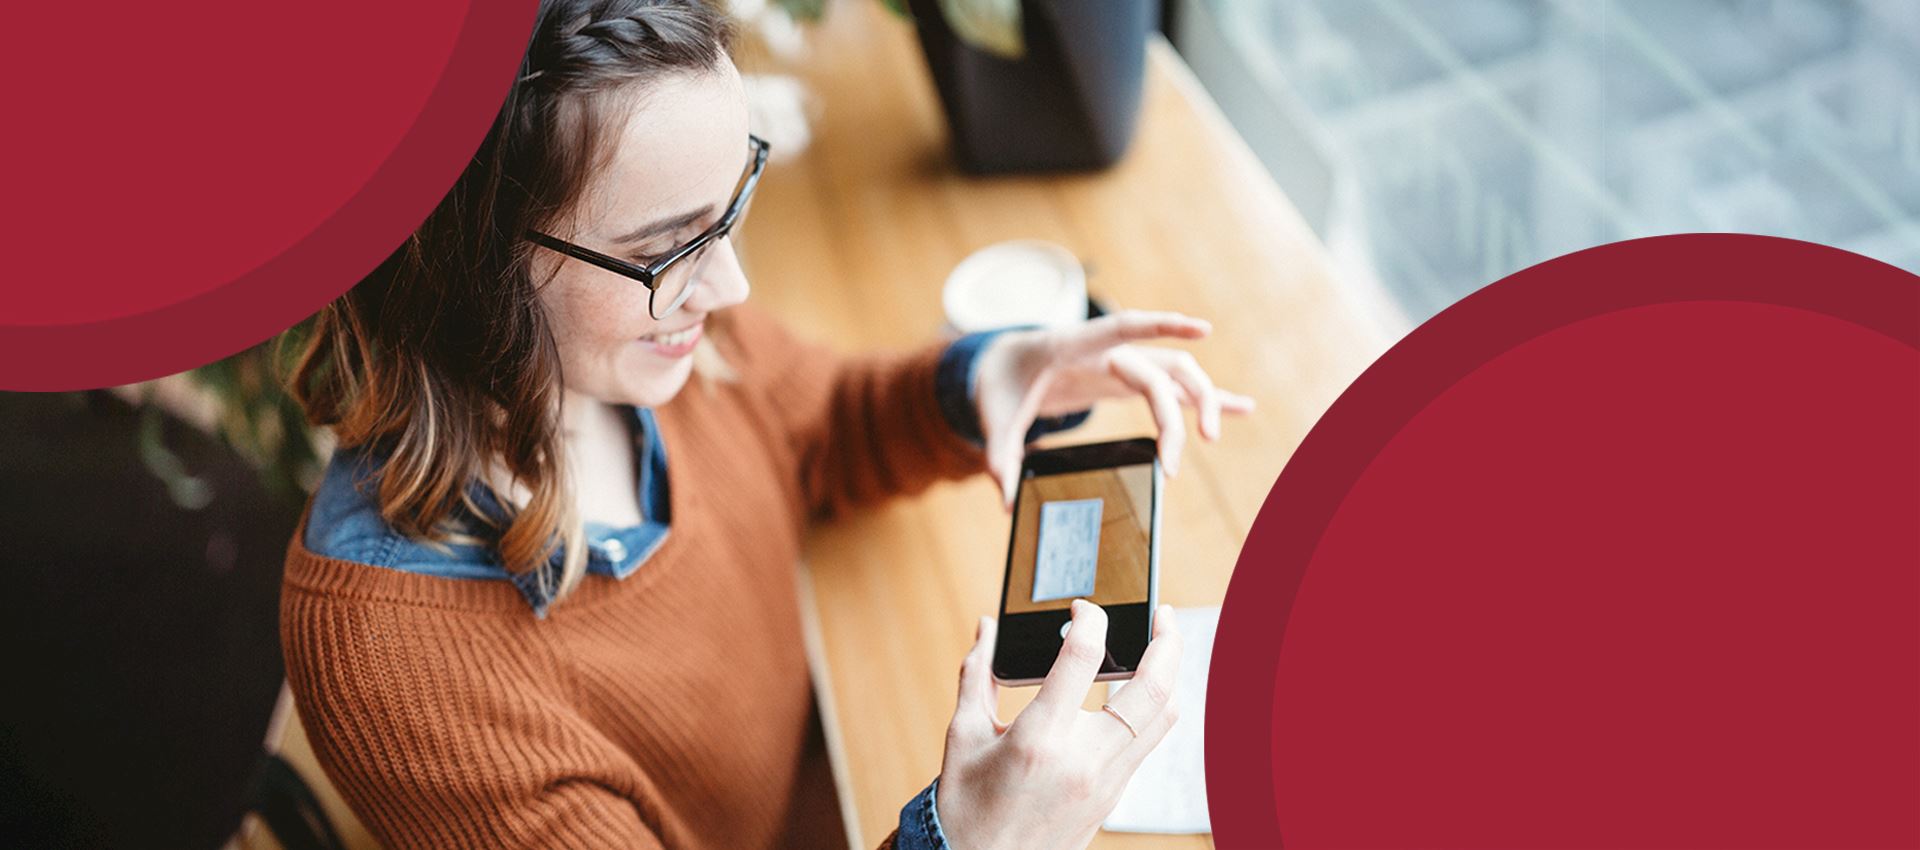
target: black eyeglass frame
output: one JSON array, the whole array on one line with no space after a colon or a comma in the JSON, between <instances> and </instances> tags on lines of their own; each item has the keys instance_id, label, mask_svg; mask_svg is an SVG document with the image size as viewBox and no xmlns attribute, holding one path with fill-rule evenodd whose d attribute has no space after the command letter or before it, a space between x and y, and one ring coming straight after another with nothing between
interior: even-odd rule
<instances>
[{"instance_id":1,"label":"black eyeglass frame","mask_svg":"<svg viewBox=\"0 0 1920 850\"><path fill-rule=\"evenodd\" d=\"M671 266L698 251L707 244L728 234L748 204L765 168L770 148L769 143L756 135L749 134L749 141L753 151L753 160L738 192L718 221L704 232L649 264L643 265L618 258L530 229L524 235L529 241L546 248L640 282L649 289L649 312L655 320L665 318L680 306L697 282L689 280L680 297L663 312L655 309L654 298L658 291L659 280Z\"/></svg>"}]
</instances>

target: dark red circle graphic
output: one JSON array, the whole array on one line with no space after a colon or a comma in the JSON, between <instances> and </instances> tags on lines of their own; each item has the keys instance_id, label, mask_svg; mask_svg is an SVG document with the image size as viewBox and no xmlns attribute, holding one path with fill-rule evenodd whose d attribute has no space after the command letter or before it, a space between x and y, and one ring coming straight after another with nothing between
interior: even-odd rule
<instances>
[{"instance_id":1,"label":"dark red circle graphic","mask_svg":"<svg viewBox=\"0 0 1920 850\"><path fill-rule=\"evenodd\" d=\"M0 309L0 390L63 390L127 383L202 365L257 343L309 315L360 279L405 238L452 185L500 107L524 51L536 3L456 0L398 3L343 0L317 4L206 3L93 6L22 4L11 12L12 45L0 62L13 86L13 117L0 149L12 166L1 234L8 258L6 303Z\"/></svg>"},{"instance_id":2,"label":"dark red circle graphic","mask_svg":"<svg viewBox=\"0 0 1920 850\"><path fill-rule=\"evenodd\" d=\"M1615 243L1543 263L1490 286L1421 326L1364 373L1315 426L1263 505L1234 575L1219 631L1207 709L1208 786L1217 844L1222 847L1920 847L1920 277L1838 249L1767 237L1700 233Z\"/></svg>"}]
</instances>

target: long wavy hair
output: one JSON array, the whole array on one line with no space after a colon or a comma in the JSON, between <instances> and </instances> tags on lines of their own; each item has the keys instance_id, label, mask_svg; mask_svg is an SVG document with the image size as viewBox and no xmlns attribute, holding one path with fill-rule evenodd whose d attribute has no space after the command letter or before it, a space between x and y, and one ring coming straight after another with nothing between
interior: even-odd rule
<instances>
[{"instance_id":1,"label":"long wavy hair","mask_svg":"<svg viewBox=\"0 0 1920 850\"><path fill-rule=\"evenodd\" d=\"M330 427L341 447L372 446L385 461L375 497L388 524L409 536L430 541L480 540L451 519L460 504L495 528L490 543L511 572L534 571L557 597L570 592L586 569L586 551L560 431L561 364L558 349L538 299L530 246L519 236L529 228L566 230L565 218L610 153L610 143L622 95L670 74L712 72L730 49L732 30L724 14L702 0L550 0L542 2L520 73L488 134L456 183L416 231L363 281L322 310L290 376L290 391L314 426ZM491 518L468 498L469 483L486 480L490 471L502 472L529 495L522 506L499 494L512 513L504 519ZM557 578L543 568L558 547L566 552ZM711 349L694 362L718 362Z\"/></svg>"}]
</instances>

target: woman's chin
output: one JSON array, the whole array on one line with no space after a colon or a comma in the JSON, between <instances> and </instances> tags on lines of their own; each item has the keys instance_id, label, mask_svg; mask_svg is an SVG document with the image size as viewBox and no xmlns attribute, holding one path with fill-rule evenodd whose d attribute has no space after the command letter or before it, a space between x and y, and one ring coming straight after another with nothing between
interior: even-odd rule
<instances>
[{"instance_id":1,"label":"woman's chin","mask_svg":"<svg viewBox=\"0 0 1920 850\"><path fill-rule=\"evenodd\" d=\"M692 372L692 357L686 357L663 369L658 362L630 365L629 375L642 371L631 366L650 366L646 379L624 382L620 389L621 401L639 407L658 407L673 399L686 385Z\"/></svg>"}]
</instances>

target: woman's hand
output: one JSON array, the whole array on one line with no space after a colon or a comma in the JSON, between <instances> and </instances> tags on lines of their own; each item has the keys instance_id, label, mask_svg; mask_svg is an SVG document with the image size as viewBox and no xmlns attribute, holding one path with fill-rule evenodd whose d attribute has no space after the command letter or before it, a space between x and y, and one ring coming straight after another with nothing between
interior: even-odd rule
<instances>
[{"instance_id":1,"label":"woman's hand","mask_svg":"<svg viewBox=\"0 0 1920 850\"><path fill-rule=\"evenodd\" d=\"M1200 435L1210 441L1219 437L1221 413L1247 413L1255 407L1252 399L1218 388L1190 354L1178 349L1138 347L1130 343L1158 338L1200 339L1209 333L1212 327L1203 320L1176 313L1125 310L1067 328L1006 331L993 339L980 354L975 395L990 472L1001 488L1004 507L1011 507L1023 457L1025 433L1037 418L1084 410L1100 399L1140 395L1149 402L1159 433L1159 460L1169 475L1177 474L1185 433L1181 404L1197 409Z\"/></svg>"},{"instance_id":2,"label":"woman's hand","mask_svg":"<svg viewBox=\"0 0 1920 850\"><path fill-rule=\"evenodd\" d=\"M953 850L1078 849L1087 846L1143 759L1165 735L1178 716L1173 697L1182 645L1170 607L1161 606L1154 615L1154 634L1130 685L1113 696L1110 704L1139 734L1105 711L1085 711L1080 707L1106 654L1107 616L1099 606L1079 599L1072 603L1072 626L1057 658L1033 702L1009 725L997 720L997 689L990 672L996 632L995 620L982 618L976 643L961 668L958 705L949 728L936 797L940 826Z\"/></svg>"}]
</instances>

